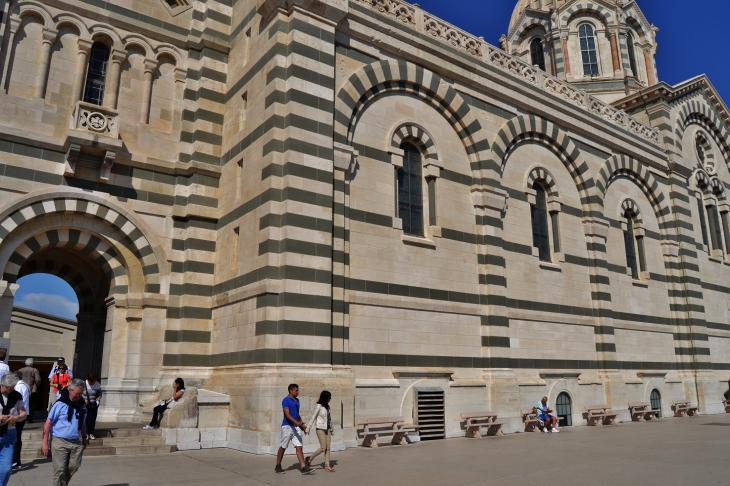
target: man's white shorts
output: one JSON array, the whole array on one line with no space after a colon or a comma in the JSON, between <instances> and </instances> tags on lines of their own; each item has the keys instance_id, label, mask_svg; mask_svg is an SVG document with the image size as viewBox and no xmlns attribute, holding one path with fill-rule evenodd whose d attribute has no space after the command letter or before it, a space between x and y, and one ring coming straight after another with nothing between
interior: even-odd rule
<instances>
[{"instance_id":1,"label":"man's white shorts","mask_svg":"<svg viewBox=\"0 0 730 486\"><path fill-rule=\"evenodd\" d=\"M289 446L290 442L296 447L302 447L303 443L302 437L303 433L299 426L293 428L287 425L282 427L281 440L280 444L281 448L285 449Z\"/></svg>"}]
</instances>

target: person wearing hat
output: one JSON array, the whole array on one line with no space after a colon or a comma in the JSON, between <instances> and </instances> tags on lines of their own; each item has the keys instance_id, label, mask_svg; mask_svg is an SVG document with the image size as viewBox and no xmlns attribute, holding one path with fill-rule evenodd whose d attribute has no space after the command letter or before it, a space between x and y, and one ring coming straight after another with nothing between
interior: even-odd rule
<instances>
[{"instance_id":1,"label":"person wearing hat","mask_svg":"<svg viewBox=\"0 0 730 486\"><path fill-rule=\"evenodd\" d=\"M55 362L53 367L51 371L48 376L48 379L52 379L54 374L57 373L58 368L60 364L64 364L65 366L65 358L63 357L59 357L57 361L58 362ZM71 367L67 366L66 364L67 373L72 377L73 377L73 373Z\"/></svg>"},{"instance_id":2,"label":"person wearing hat","mask_svg":"<svg viewBox=\"0 0 730 486\"><path fill-rule=\"evenodd\" d=\"M60 361L55 371L55 373L51 374L49 381L51 387L48 406L48 410L50 413L51 408L56 400L60 397L62 391L66 389L72 379L72 377L68 371L67 367L64 362Z\"/></svg>"}]
</instances>

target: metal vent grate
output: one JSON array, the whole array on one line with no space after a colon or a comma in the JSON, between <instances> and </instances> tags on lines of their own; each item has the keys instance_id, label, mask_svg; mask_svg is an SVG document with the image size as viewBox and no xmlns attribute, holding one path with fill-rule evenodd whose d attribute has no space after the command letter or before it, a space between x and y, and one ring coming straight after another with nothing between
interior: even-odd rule
<instances>
[{"instance_id":1,"label":"metal vent grate","mask_svg":"<svg viewBox=\"0 0 730 486\"><path fill-rule=\"evenodd\" d=\"M421 440L445 439L445 406L444 391L439 388L422 388L416 390L417 405L416 408L416 422L419 427L419 435Z\"/></svg>"}]
</instances>

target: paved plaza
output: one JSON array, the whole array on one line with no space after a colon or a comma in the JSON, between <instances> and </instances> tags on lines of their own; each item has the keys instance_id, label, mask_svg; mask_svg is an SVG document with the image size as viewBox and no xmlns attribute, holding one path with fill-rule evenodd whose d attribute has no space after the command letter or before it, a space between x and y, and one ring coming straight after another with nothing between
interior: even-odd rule
<instances>
[{"instance_id":1,"label":"paved plaza","mask_svg":"<svg viewBox=\"0 0 730 486\"><path fill-rule=\"evenodd\" d=\"M318 468L313 476L301 476L293 456L286 456L283 463L285 474L274 474L274 457L252 455L225 449L179 452L165 455L94 457L85 458L81 469L72 482L73 486L212 485L218 486L311 484L326 485L391 483L462 486L483 484L524 486L613 485L730 485L730 470L727 457L730 434L730 414L684 419L666 418L654 423L625 423L615 427L567 427L562 434L511 434L501 438L457 439L419 443L404 447L359 448L333 454L337 473L329 473ZM32 467L13 475L10 486L46 486L51 483L51 463L37 461Z\"/></svg>"}]
</instances>

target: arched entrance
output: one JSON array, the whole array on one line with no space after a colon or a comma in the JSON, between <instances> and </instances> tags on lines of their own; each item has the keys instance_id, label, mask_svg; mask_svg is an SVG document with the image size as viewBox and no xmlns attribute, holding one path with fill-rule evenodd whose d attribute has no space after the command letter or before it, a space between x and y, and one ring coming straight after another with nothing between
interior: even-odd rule
<instances>
[{"instance_id":1,"label":"arched entrance","mask_svg":"<svg viewBox=\"0 0 730 486\"><path fill-rule=\"evenodd\" d=\"M661 418L662 414L662 403L661 394L658 389L654 388L651 392L650 397L650 402L652 410L656 410L658 412L657 415L658 418Z\"/></svg>"},{"instance_id":2,"label":"arched entrance","mask_svg":"<svg viewBox=\"0 0 730 486\"><path fill-rule=\"evenodd\" d=\"M0 307L0 333L8 332L18 278L36 273L50 273L63 279L71 285L79 299L75 376L83 377L90 371L100 372L106 398L100 416L104 415L104 406L111 414L103 419L135 420L137 403L136 396L141 378L151 378L153 368L157 373L162 365L162 352L145 354L140 343L162 342L158 308L165 308L165 299L160 296L163 275L168 276L169 270L161 247L151 244L149 228L133 213L101 197L71 189L52 193L35 193L0 209L0 268L2 272ZM149 370L142 370L140 363L144 357ZM145 325L154 313L155 326ZM11 335L10 355L13 350Z\"/></svg>"},{"instance_id":3,"label":"arched entrance","mask_svg":"<svg viewBox=\"0 0 730 486\"><path fill-rule=\"evenodd\" d=\"M561 392L558 396L556 400L556 407L555 411L558 418L558 423L559 427L572 426L572 402L570 396L565 392Z\"/></svg>"}]
</instances>

